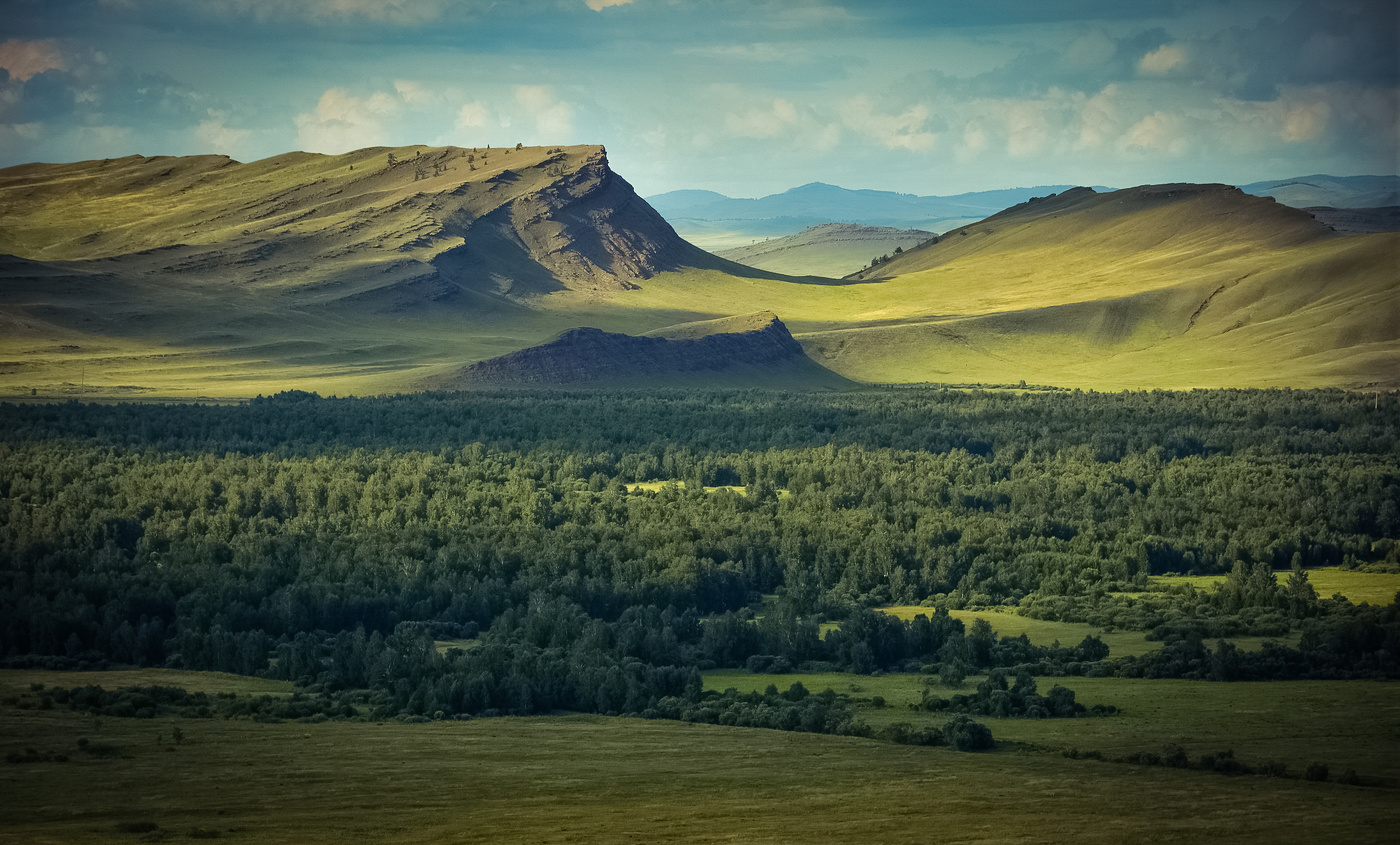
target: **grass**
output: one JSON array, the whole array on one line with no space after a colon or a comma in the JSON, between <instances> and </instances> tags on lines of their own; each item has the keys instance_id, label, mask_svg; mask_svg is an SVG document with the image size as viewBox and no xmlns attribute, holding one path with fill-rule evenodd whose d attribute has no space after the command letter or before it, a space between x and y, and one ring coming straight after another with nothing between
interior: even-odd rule
<instances>
[{"instance_id":1,"label":"grass","mask_svg":"<svg viewBox=\"0 0 1400 845\"><path fill-rule=\"evenodd\" d=\"M867 267L875 256L895 254L896 249L906 250L930 239L931 232L841 224L829 224L812 228L788 236L747 244L720 252L722 256L737 262L773 272L796 276L819 276L839 278Z\"/></svg>"},{"instance_id":2,"label":"grass","mask_svg":"<svg viewBox=\"0 0 1400 845\"><path fill-rule=\"evenodd\" d=\"M1166 743L1178 743L1194 755L1232 749L1247 764L1284 761L1294 773L1301 773L1311 762L1323 762L1336 774L1350 767L1361 775L1385 779L1394 787L1400 786L1400 760L1394 752L1400 740L1400 687L1392 683L1364 681L1278 681L1251 683L1070 677L1037 679L1042 695L1057 683L1075 691L1078 702L1118 706L1122 712L1112 717L1044 720L983 718L997 739L1060 751L1065 749L1096 750L1108 756L1125 756L1134 751L1159 752ZM758 675L736 670L705 673L706 689L760 691L773 684L783 691L798 680L814 693L829 688L857 699L858 716L874 726L899 722L938 725L948 718L946 714L911 711L908 705L920 703L925 683L924 676L899 674L867 676L834 673L816 674ZM969 678L962 689L948 689L935 682L929 693L945 697L973 690L982 678ZM868 702L872 696L883 696L887 706L877 709Z\"/></svg>"},{"instance_id":3,"label":"grass","mask_svg":"<svg viewBox=\"0 0 1400 845\"><path fill-rule=\"evenodd\" d=\"M171 734L173 720L105 719L96 730L90 718L57 709L18 711L0 703L0 745L6 753L19 747L74 751L79 737L120 747L128 758L71 754L69 763L0 764L0 842L114 842L210 836L233 842L558 842L892 842L896 841L1047 842L1201 841L1227 832L1234 842L1361 842L1400 821L1400 810L1389 791L1264 778L1224 778L1206 773L1108 765L1011 750L977 755L838 737L585 716L483 719L413 725L353 723L261 724L245 721L183 720L180 746L156 741ZM29 672L9 672L8 686L27 685Z\"/></svg>"},{"instance_id":4,"label":"grass","mask_svg":"<svg viewBox=\"0 0 1400 845\"><path fill-rule=\"evenodd\" d=\"M668 485L673 484L682 489L686 488L686 481L661 481L641 482L628 485L627 490L632 493L643 492L658 492ZM703 486L703 492L708 494L723 490L741 496L746 495L747 487L739 485L720 485L718 486ZM784 488L776 488L776 492L779 498L790 496L790 491Z\"/></svg>"},{"instance_id":5,"label":"grass","mask_svg":"<svg viewBox=\"0 0 1400 845\"><path fill-rule=\"evenodd\" d=\"M1321 567L1307 570L1309 580L1320 597L1330 597L1336 594L1342 595L1355 604L1390 605L1400 590L1400 573L1384 573L1349 570L1338 567ZM1165 587L1188 584L1199 590L1215 590L1228 578L1222 575L1150 576L1151 585ZM1290 576L1289 571L1276 572L1276 580L1282 583Z\"/></svg>"},{"instance_id":6,"label":"grass","mask_svg":"<svg viewBox=\"0 0 1400 845\"><path fill-rule=\"evenodd\" d=\"M1110 632L1089 624L1039 620L1019 615L1013 609L953 610L949 614L961 620L968 629L976 619L986 619L1000 637L1017 637L1024 633L1033 645L1049 646L1058 641L1061 646L1073 648L1087 636L1097 636L1107 644L1113 657L1143 654L1161 647L1161 643L1147 640L1143 632L1121 631ZM880 609L905 621L919 614L931 616L935 612L932 608L917 606L894 606Z\"/></svg>"}]
</instances>

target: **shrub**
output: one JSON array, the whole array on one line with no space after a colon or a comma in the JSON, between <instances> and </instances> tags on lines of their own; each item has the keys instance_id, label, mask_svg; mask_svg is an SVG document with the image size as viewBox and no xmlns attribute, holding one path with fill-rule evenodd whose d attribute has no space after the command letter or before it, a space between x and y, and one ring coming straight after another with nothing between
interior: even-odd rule
<instances>
[{"instance_id":1,"label":"shrub","mask_svg":"<svg viewBox=\"0 0 1400 845\"><path fill-rule=\"evenodd\" d=\"M942 728L943 738L958 751L975 751L988 750L994 747L994 740L990 730L984 725L974 721L966 715L958 714Z\"/></svg>"}]
</instances>

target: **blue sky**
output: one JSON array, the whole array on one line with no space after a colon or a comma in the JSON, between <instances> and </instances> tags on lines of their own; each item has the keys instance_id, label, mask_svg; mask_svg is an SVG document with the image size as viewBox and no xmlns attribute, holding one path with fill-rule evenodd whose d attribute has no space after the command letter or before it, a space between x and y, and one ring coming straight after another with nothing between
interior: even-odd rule
<instances>
[{"instance_id":1,"label":"blue sky","mask_svg":"<svg viewBox=\"0 0 1400 845\"><path fill-rule=\"evenodd\" d=\"M297 149L334 153L371 145L606 144L615 168L646 195L679 188L705 188L736 196L758 196L813 181L926 195L1065 182L1119 186L1172 181L1246 182L1311 174L1355 175L1399 172L1400 26L1395 0L958 0L26 0L0 0L0 165L146 154L224 153L246 161Z\"/></svg>"}]
</instances>

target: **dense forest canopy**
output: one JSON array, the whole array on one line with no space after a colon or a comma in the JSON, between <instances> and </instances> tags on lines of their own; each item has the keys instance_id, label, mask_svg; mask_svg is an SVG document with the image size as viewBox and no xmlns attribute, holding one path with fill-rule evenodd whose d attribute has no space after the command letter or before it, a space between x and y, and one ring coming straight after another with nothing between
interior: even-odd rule
<instances>
[{"instance_id":1,"label":"dense forest canopy","mask_svg":"<svg viewBox=\"0 0 1400 845\"><path fill-rule=\"evenodd\" d=\"M699 696L697 667L822 665L859 671L921 667L954 673L988 667L1213 677L1340 676L1394 672L1400 649L1394 612L1318 598L1307 583L1306 566L1400 567L1400 404L1393 395L1287 391L1020 394L904 388L843 394L592 392L429 394L341 400L294 392L235 405L69 404L0 406L0 657L75 665L103 660L280 675L327 689L379 689L383 712L531 712L559 708L638 713L664 699ZM1047 649L962 626L946 608L1014 604L1030 614L1147 629L1170 642L1159 656L1110 664L1094 642ZM1303 646L1223 661L1201 638L1304 630ZM1165 572L1232 573L1222 591L1120 595ZM929 618L906 623L865 609L891 603L929 605ZM433 640L471 640L444 656ZM816 623L833 618L843 624L823 639ZM1271 570L1293 567L1293 578L1277 585Z\"/></svg>"}]
</instances>

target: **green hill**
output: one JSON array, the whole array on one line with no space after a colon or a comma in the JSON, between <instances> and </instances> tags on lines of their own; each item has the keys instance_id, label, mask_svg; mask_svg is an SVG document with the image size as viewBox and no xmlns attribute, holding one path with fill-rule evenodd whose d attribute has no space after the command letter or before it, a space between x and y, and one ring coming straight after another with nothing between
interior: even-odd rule
<instances>
[{"instance_id":1,"label":"green hill","mask_svg":"<svg viewBox=\"0 0 1400 845\"><path fill-rule=\"evenodd\" d=\"M9 395L244 396L293 388L340 394L403 391L447 383L467 365L538 345L576 326L635 336L682 324L768 310L778 316L814 361L848 379L879 382L1027 383L1103 389L1250 386L1400 387L1400 287L1394 283L1400 237L1393 233L1340 235L1298 210L1224 186L1165 185L1102 193L1080 188L1019 205L843 280L786 276L733 263L689 245L611 169L601 146L545 149L375 148L337 156L294 153L244 165L222 157L142 158L8 168L0 177L0 393Z\"/></svg>"}]
</instances>

